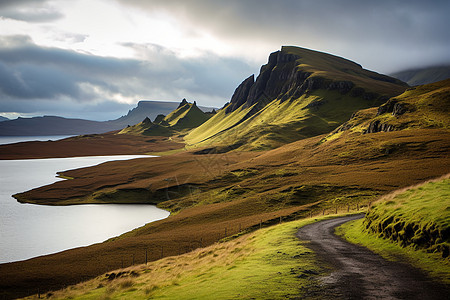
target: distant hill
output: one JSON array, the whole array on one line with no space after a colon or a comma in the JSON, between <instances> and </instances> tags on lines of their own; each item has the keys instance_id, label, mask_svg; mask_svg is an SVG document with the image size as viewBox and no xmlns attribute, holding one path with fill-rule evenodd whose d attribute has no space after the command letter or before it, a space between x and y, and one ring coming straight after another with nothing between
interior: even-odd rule
<instances>
[{"instance_id":1,"label":"distant hill","mask_svg":"<svg viewBox=\"0 0 450 300\"><path fill-rule=\"evenodd\" d=\"M147 117L141 122L133 126L130 126L120 131L119 134L134 134L154 136L168 136L184 130L189 130L202 124L210 118L211 114L205 113L197 107L196 102L192 103L188 103L186 99L183 99L176 109L171 112L166 116L161 114L157 116L153 122Z\"/></svg>"},{"instance_id":2,"label":"distant hill","mask_svg":"<svg viewBox=\"0 0 450 300\"><path fill-rule=\"evenodd\" d=\"M129 125L134 125L139 123L147 117L153 120L160 114L164 115L168 115L178 107L179 102L149 101L139 101L137 107L129 111L127 115L121 117L115 120L107 121L111 123L117 125L121 128L123 128ZM198 108L204 112L209 112L216 108L212 107L207 107L201 106Z\"/></svg>"},{"instance_id":3,"label":"distant hill","mask_svg":"<svg viewBox=\"0 0 450 300\"><path fill-rule=\"evenodd\" d=\"M244 80L236 89L229 103L208 121L188 134L185 139L190 147L203 147L213 145L222 150L240 148L261 150L274 148L293 141L330 132L348 119L356 110L381 105L390 97L398 95L408 88L407 84L394 78L363 69L359 64L343 58L324 53L302 48L289 46L271 54L266 65L262 66L259 76L255 80L253 75Z\"/></svg>"},{"instance_id":4,"label":"distant hill","mask_svg":"<svg viewBox=\"0 0 450 300\"><path fill-rule=\"evenodd\" d=\"M445 66L438 66L423 68L414 69L398 72L391 74L391 76L399 79L407 83L411 86L427 84L436 82L450 78L450 65Z\"/></svg>"},{"instance_id":5,"label":"distant hill","mask_svg":"<svg viewBox=\"0 0 450 300\"><path fill-rule=\"evenodd\" d=\"M71 119L54 116L50 116L27 118L20 118L13 120L4 120L0 125L0 136L27 136L50 135L71 135L90 134L103 133L116 130L120 130L129 125L135 125L148 117L153 119L160 114L168 114L177 108L179 102L145 101L140 101L136 107L128 112L129 113L115 120L102 122L80 119ZM199 107L206 111L211 111L215 108L209 107Z\"/></svg>"},{"instance_id":6,"label":"distant hill","mask_svg":"<svg viewBox=\"0 0 450 300\"><path fill-rule=\"evenodd\" d=\"M0 123L0 136L24 136L47 135L71 135L88 134L108 132L109 131L119 129L106 122L101 122L78 119L71 119L53 116L42 116L44 117L20 118L14 120L4 121Z\"/></svg>"},{"instance_id":7,"label":"distant hill","mask_svg":"<svg viewBox=\"0 0 450 300\"><path fill-rule=\"evenodd\" d=\"M5 117L1 116L0 116L0 122L5 121L11 120Z\"/></svg>"}]
</instances>

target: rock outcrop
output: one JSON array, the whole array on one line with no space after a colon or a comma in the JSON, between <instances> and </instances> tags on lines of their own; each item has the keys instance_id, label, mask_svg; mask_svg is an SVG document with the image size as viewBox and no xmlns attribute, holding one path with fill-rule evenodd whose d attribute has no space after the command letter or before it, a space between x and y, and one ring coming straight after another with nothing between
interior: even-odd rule
<instances>
[{"instance_id":1,"label":"rock outcrop","mask_svg":"<svg viewBox=\"0 0 450 300\"><path fill-rule=\"evenodd\" d=\"M188 104L187 100L184 98L183 98L178 107L177 108L177 109L180 108L185 105Z\"/></svg>"},{"instance_id":2,"label":"rock outcrop","mask_svg":"<svg viewBox=\"0 0 450 300\"><path fill-rule=\"evenodd\" d=\"M361 97L367 100L376 100L383 96L382 94L368 90L359 86L350 80L338 80L341 78L357 78L362 75L359 80L364 77L381 85L395 85L400 86L405 84L393 78L362 69L360 65L345 59L327 54L299 48L295 48L296 53L300 53L299 55L290 53L290 47L283 47L282 50L271 53L267 63L261 67L259 76L254 80L254 74L245 79L236 89L226 110L227 115L241 107L246 108L258 103L261 108L273 100L279 99L283 102L290 99L297 99L303 95L315 90L320 89L331 91L338 91L341 95L348 94L353 97ZM309 62L312 56L320 60L319 67L304 64L302 54L309 57L304 60ZM336 79L332 72L336 72L346 75ZM331 68L332 73L328 72Z\"/></svg>"},{"instance_id":3,"label":"rock outcrop","mask_svg":"<svg viewBox=\"0 0 450 300\"><path fill-rule=\"evenodd\" d=\"M387 132L395 130L395 127L392 125L386 123L382 123L378 120L375 120L370 123L368 128L367 129L364 133L372 133L383 132Z\"/></svg>"},{"instance_id":4,"label":"rock outcrop","mask_svg":"<svg viewBox=\"0 0 450 300\"><path fill-rule=\"evenodd\" d=\"M377 115L381 115L387 113L392 113L393 116L398 116L403 114L409 110L411 110L404 103L400 103L398 100L394 99L389 99L385 104L381 105L378 109Z\"/></svg>"}]
</instances>

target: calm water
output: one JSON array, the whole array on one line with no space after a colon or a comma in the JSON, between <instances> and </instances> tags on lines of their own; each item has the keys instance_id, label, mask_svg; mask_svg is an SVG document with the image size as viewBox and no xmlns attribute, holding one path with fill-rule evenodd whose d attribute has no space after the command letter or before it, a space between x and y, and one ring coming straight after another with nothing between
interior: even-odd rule
<instances>
[{"instance_id":1,"label":"calm water","mask_svg":"<svg viewBox=\"0 0 450 300\"><path fill-rule=\"evenodd\" d=\"M55 177L57 171L60 171L98 164L106 161L136 158L141 156L122 156L106 156L50 159L15 160L0 160L0 263L22 260L33 257L100 242L143 225L147 223L168 217L169 213L150 205L122 205L106 204L102 205L46 206L19 203L10 195L61 180Z\"/></svg>"},{"instance_id":2,"label":"calm water","mask_svg":"<svg viewBox=\"0 0 450 300\"><path fill-rule=\"evenodd\" d=\"M46 141L51 140L53 141L73 136L71 135L54 135L52 136L0 136L0 145L20 142L33 141Z\"/></svg>"}]
</instances>

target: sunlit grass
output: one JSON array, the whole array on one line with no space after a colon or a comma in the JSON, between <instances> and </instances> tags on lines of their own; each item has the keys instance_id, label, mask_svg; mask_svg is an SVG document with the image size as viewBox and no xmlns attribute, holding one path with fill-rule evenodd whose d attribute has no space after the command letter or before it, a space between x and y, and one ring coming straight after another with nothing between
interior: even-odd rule
<instances>
[{"instance_id":1,"label":"sunlit grass","mask_svg":"<svg viewBox=\"0 0 450 300\"><path fill-rule=\"evenodd\" d=\"M170 257L149 263L115 271L100 276L92 280L51 293L51 298L58 299L150 299L282 299L301 296L301 289L310 285L319 277L310 273L320 274L324 272L315 259L315 255L296 238L295 233L302 226L331 216L326 216L315 219L311 218L285 223L256 231L226 242L218 243L180 256ZM119 278L107 279L112 273L116 275L123 271Z\"/></svg>"}]
</instances>

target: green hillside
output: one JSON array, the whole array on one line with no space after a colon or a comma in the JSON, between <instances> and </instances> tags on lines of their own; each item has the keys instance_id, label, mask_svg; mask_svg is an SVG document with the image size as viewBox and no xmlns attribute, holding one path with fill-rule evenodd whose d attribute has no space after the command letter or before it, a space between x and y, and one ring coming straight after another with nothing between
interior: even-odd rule
<instances>
[{"instance_id":1,"label":"green hillside","mask_svg":"<svg viewBox=\"0 0 450 300\"><path fill-rule=\"evenodd\" d=\"M195 102L193 103L189 103L184 99L176 109L166 116L160 115L156 117L153 123L148 117L144 121L133 126L130 126L120 131L119 134L132 134L137 135L160 136L171 136L179 133L182 131L188 130L196 127L208 120L210 115L205 113L198 108Z\"/></svg>"},{"instance_id":2,"label":"green hillside","mask_svg":"<svg viewBox=\"0 0 450 300\"><path fill-rule=\"evenodd\" d=\"M135 125L125 128L118 133L121 134L144 135L149 136L170 136L174 134L174 132L172 129L153 123L148 117L141 122Z\"/></svg>"},{"instance_id":3,"label":"green hillside","mask_svg":"<svg viewBox=\"0 0 450 300\"><path fill-rule=\"evenodd\" d=\"M172 112L164 118L164 121L168 123L170 127L177 130L190 129L194 128L200 125L209 119L209 116L198 108L195 101L191 104L184 100L177 109Z\"/></svg>"},{"instance_id":4,"label":"green hillside","mask_svg":"<svg viewBox=\"0 0 450 300\"><path fill-rule=\"evenodd\" d=\"M402 93L407 87L405 83L393 78L363 69L360 65L340 57L296 47L283 47L281 51L274 52L270 55L268 64L262 66L260 74L254 82L252 76L246 79L236 90L229 104L201 126L191 131L184 139L189 147L204 147L212 144L218 149L222 147L258 150L270 149L293 141L318 135L329 132L347 120L354 111L383 104L389 97Z\"/></svg>"},{"instance_id":5,"label":"green hillside","mask_svg":"<svg viewBox=\"0 0 450 300\"><path fill-rule=\"evenodd\" d=\"M355 113L350 120L346 122L332 133L332 135L343 131L347 131L361 133L370 133L384 131L389 131L419 128L437 128L450 129L450 121L449 117L450 111L450 79L439 82L410 88L402 94L391 99L379 107L366 109Z\"/></svg>"}]
</instances>

